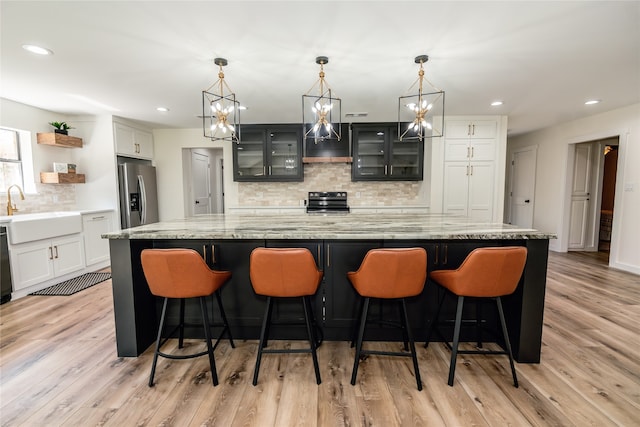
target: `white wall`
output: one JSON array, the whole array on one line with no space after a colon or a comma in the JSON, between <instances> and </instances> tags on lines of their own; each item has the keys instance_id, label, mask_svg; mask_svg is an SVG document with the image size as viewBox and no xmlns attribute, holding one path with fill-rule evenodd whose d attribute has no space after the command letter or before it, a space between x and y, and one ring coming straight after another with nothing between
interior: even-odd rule
<instances>
[{"instance_id":1,"label":"white wall","mask_svg":"<svg viewBox=\"0 0 640 427\"><path fill-rule=\"evenodd\" d=\"M97 116L83 116L65 115L0 98L0 126L26 131L30 136L30 147L32 154L33 173L25 174L25 180L33 180L35 192L27 194L24 201L16 201L21 213L68 210L117 209L117 181L111 115ZM75 128L70 131L70 135L83 138L83 148L66 148L37 144L37 132L51 132L50 121L65 121ZM77 164L77 173L85 174L86 184L39 184L39 172L53 171L53 162L72 163ZM6 203L6 194L0 194L0 199ZM28 165L24 164L26 172Z\"/></svg>"},{"instance_id":2,"label":"white wall","mask_svg":"<svg viewBox=\"0 0 640 427\"><path fill-rule=\"evenodd\" d=\"M157 170L159 201L159 216L161 221L185 217L182 153L183 148L222 148L224 165L225 208L238 207L238 188L237 183L233 181L233 158L232 147L229 142L213 141L204 137L201 127L196 129L157 129L153 131L154 139L154 164Z\"/></svg>"},{"instance_id":3,"label":"white wall","mask_svg":"<svg viewBox=\"0 0 640 427\"><path fill-rule=\"evenodd\" d=\"M559 239L550 241L550 250L566 252L569 228L568 215L568 203L570 196L569 182L571 173L569 167L572 163L573 144L600 139L619 135L619 149L610 261L612 267L640 274L640 191L640 103L631 106L573 121L509 139L507 158L511 157L513 150L527 146L538 146L534 216L534 228L544 231L556 233Z\"/></svg>"}]
</instances>

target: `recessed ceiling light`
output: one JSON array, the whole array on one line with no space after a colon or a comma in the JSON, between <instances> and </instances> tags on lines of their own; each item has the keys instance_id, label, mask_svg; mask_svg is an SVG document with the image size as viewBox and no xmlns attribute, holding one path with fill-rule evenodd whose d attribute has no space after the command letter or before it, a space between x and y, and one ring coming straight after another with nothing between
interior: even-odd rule
<instances>
[{"instance_id":1,"label":"recessed ceiling light","mask_svg":"<svg viewBox=\"0 0 640 427\"><path fill-rule=\"evenodd\" d=\"M22 45L23 49L24 49L32 53L40 55L52 55L53 51L50 50L36 45L26 44Z\"/></svg>"},{"instance_id":2,"label":"recessed ceiling light","mask_svg":"<svg viewBox=\"0 0 640 427\"><path fill-rule=\"evenodd\" d=\"M492 101L491 106L499 106L503 105L503 101L497 100L493 102Z\"/></svg>"},{"instance_id":3,"label":"recessed ceiling light","mask_svg":"<svg viewBox=\"0 0 640 427\"><path fill-rule=\"evenodd\" d=\"M168 112L169 110L169 108L165 107L157 107L156 110L160 112Z\"/></svg>"},{"instance_id":4,"label":"recessed ceiling light","mask_svg":"<svg viewBox=\"0 0 640 427\"><path fill-rule=\"evenodd\" d=\"M591 99L593 100L589 100L585 102L585 105L592 105L600 103L602 101L595 99Z\"/></svg>"}]
</instances>

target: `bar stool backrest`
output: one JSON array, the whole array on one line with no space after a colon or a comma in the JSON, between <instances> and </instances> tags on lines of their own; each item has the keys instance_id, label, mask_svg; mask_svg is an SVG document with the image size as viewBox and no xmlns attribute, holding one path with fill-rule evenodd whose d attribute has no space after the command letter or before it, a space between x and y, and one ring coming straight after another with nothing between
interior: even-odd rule
<instances>
[{"instance_id":1,"label":"bar stool backrest","mask_svg":"<svg viewBox=\"0 0 640 427\"><path fill-rule=\"evenodd\" d=\"M141 254L141 260L144 274L152 294L168 298L190 298L211 295L231 276L231 272L211 270L198 252L192 249L178 248L174 249L144 249Z\"/></svg>"},{"instance_id":2,"label":"bar stool backrest","mask_svg":"<svg viewBox=\"0 0 640 427\"><path fill-rule=\"evenodd\" d=\"M478 297L495 297L512 294L515 290L523 272L527 256L527 249L523 247L490 247L486 248L477 248L470 253L458 269L454 270L439 270L432 272L432 278L458 296Z\"/></svg>"},{"instance_id":3,"label":"bar stool backrest","mask_svg":"<svg viewBox=\"0 0 640 427\"><path fill-rule=\"evenodd\" d=\"M403 298L418 295L423 290L427 275L427 255L424 248L390 248L388 249L372 249L365 256L357 272L348 272L348 277L360 295L375 298Z\"/></svg>"},{"instance_id":4,"label":"bar stool backrest","mask_svg":"<svg viewBox=\"0 0 640 427\"><path fill-rule=\"evenodd\" d=\"M307 248L257 248L252 251L250 258L250 279L255 292L260 295L275 297L297 297L315 295L323 274L317 267L313 256Z\"/></svg>"}]
</instances>

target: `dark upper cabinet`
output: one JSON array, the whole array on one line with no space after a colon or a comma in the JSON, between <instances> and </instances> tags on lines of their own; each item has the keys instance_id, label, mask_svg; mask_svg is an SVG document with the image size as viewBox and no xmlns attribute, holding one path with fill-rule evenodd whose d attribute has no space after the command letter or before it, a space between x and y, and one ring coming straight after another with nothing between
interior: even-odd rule
<instances>
[{"instance_id":1,"label":"dark upper cabinet","mask_svg":"<svg viewBox=\"0 0 640 427\"><path fill-rule=\"evenodd\" d=\"M352 148L353 152L352 175L352 181L378 181L395 180L418 181L423 179L424 153L424 146L422 142L416 141L398 141L397 124L393 123L368 123L366 124L352 124Z\"/></svg>"},{"instance_id":2,"label":"dark upper cabinet","mask_svg":"<svg viewBox=\"0 0 640 427\"><path fill-rule=\"evenodd\" d=\"M341 138L339 142L337 139L330 139L322 141L314 138L313 133L309 133L304 141L305 147L305 157L350 157L349 132L349 125L346 123L341 123ZM311 129L312 125L307 123L303 129L306 134Z\"/></svg>"},{"instance_id":3,"label":"dark upper cabinet","mask_svg":"<svg viewBox=\"0 0 640 427\"><path fill-rule=\"evenodd\" d=\"M302 154L302 128L298 125L246 125L241 128L241 143L233 145L234 166L234 181L303 181Z\"/></svg>"}]
</instances>

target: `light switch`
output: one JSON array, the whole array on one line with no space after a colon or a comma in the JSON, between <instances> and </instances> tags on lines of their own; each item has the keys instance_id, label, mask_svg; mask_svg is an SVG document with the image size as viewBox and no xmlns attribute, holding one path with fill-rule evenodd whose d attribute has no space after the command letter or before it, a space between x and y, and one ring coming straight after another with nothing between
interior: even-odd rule
<instances>
[{"instance_id":1,"label":"light switch","mask_svg":"<svg viewBox=\"0 0 640 427\"><path fill-rule=\"evenodd\" d=\"M635 189L635 183L625 183L624 187L624 191L629 192L633 192Z\"/></svg>"}]
</instances>

